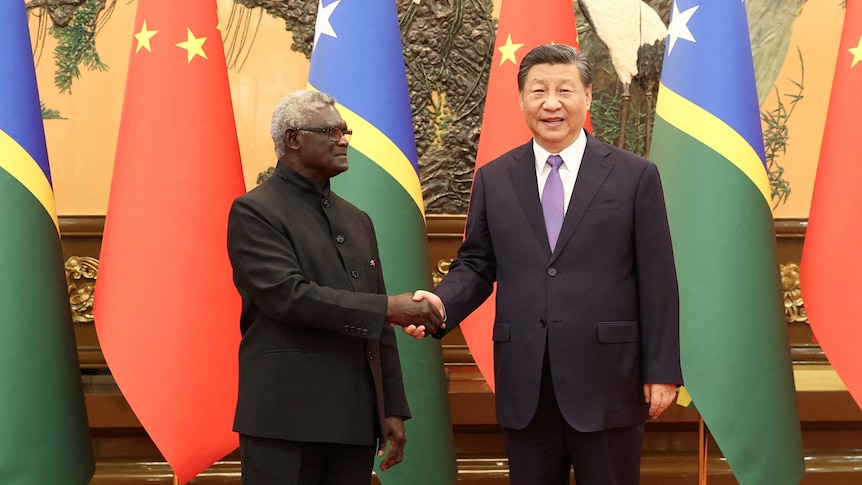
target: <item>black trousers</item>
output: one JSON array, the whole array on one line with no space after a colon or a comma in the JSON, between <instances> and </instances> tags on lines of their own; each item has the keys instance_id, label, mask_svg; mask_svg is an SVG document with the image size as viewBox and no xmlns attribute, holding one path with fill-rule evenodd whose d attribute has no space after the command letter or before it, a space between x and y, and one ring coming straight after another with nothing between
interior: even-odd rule
<instances>
[{"instance_id":1,"label":"black trousers","mask_svg":"<svg viewBox=\"0 0 862 485\"><path fill-rule=\"evenodd\" d=\"M509 461L511 485L569 485L570 472L573 468L576 485L636 485L640 483L640 460L643 446L644 424L595 432L581 432L569 426L560 412L551 380L551 374L546 350L538 407L534 418L526 428L519 430L502 428Z\"/></svg>"},{"instance_id":2,"label":"black trousers","mask_svg":"<svg viewBox=\"0 0 862 485\"><path fill-rule=\"evenodd\" d=\"M299 442L240 435L240 449L243 485L349 485L370 484L376 446L363 446L327 443Z\"/></svg>"}]
</instances>

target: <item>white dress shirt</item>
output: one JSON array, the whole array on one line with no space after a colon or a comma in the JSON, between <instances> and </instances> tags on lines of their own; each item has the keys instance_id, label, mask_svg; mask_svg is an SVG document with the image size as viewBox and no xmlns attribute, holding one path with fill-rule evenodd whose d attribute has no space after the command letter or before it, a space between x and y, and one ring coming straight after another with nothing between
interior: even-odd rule
<instances>
[{"instance_id":1,"label":"white dress shirt","mask_svg":"<svg viewBox=\"0 0 862 485\"><path fill-rule=\"evenodd\" d=\"M568 207L585 150L587 138L582 128L580 134L572 144L564 149L559 154L564 163L558 168L563 186L564 196L564 212ZM534 152L539 195L540 200L548 176L552 168L547 162L548 157L555 154L547 151L539 145L533 139L533 150Z\"/></svg>"}]
</instances>

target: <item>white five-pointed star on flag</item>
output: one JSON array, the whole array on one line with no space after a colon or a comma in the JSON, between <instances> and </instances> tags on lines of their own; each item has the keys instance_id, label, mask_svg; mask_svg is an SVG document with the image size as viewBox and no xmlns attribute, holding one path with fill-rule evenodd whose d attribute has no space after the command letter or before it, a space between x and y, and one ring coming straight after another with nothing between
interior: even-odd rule
<instances>
[{"instance_id":1,"label":"white five-pointed star on flag","mask_svg":"<svg viewBox=\"0 0 862 485\"><path fill-rule=\"evenodd\" d=\"M697 42L688 27L687 24L699 6L695 6L684 11L680 12L678 8L677 2L673 2L673 9L670 24L668 27L668 57L672 52L673 48L677 40L681 39L693 42Z\"/></svg>"},{"instance_id":2,"label":"white five-pointed star on flag","mask_svg":"<svg viewBox=\"0 0 862 485\"><path fill-rule=\"evenodd\" d=\"M337 35L330 22L330 18L332 14L337 7L341 0L337 0L330 4L324 7L323 0L319 0L318 11L316 20L314 40L312 49L316 48L319 39L321 35L327 35L337 39Z\"/></svg>"}]
</instances>

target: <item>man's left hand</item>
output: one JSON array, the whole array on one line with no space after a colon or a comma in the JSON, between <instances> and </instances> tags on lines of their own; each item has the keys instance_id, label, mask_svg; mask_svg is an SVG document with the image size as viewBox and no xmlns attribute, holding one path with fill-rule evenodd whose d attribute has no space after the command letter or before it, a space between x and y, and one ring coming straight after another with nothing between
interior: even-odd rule
<instances>
[{"instance_id":1,"label":"man's left hand","mask_svg":"<svg viewBox=\"0 0 862 485\"><path fill-rule=\"evenodd\" d=\"M658 418L669 406L675 400L677 392L677 387L675 384L655 383L646 383L643 387L645 402L650 404L649 413L650 417L654 419Z\"/></svg>"},{"instance_id":2,"label":"man's left hand","mask_svg":"<svg viewBox=\"0 0 862 485\"><path fill-rule=\"evenodd\" d=\"M402 417L386 417L384 421L384 438L380 440L380 444L378 450L378 456L383 456L389 443L389 451L381 463L380 466L381 471L385 471L391 467L400 463L403 459L404 447L406 443L406 435Z\"/></svg>"}]
</instances>

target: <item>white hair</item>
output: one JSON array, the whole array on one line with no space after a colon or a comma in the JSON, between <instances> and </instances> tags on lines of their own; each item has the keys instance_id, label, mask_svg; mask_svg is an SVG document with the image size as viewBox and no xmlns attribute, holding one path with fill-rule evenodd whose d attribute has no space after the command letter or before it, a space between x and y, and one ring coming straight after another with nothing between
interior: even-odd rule
<instances>
[{"instance_id":1,"label":"white hair","mask_svg":"<svg viewBox=\"0 0 862 485\"><path fill-rule=\"evenodd\" d=\"M334 106L336 102L332 96L322 92L306 90L297 90L286 95L278 104L274 110L271 125L271 134L274 144L277 158L281 159L286 153L285 134L288 129L300 127L308 123L310 115L308 108L315 103L322 103Z\"/></svg>"}]
</instances>

